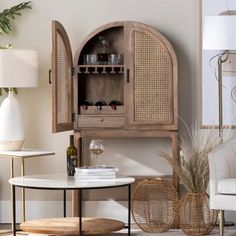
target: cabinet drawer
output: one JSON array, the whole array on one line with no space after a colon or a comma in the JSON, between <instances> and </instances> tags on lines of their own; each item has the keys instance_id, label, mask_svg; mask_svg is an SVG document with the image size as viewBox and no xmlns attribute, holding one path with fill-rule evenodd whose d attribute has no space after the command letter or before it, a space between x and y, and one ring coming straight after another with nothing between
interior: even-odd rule
<instances>
[{"instance_id":1,"label":"cabinet drawer","mask_svg":"<svg viewBox=\"0 0 236 236\"><path fill-rule=\"evenodd\" d=\"M78 127L90 128L94 127L109 128L116 128L123 127L124 125L124 117L122 116L95 116L79 115L78 118Z\"/></svg>"}]
</instances>

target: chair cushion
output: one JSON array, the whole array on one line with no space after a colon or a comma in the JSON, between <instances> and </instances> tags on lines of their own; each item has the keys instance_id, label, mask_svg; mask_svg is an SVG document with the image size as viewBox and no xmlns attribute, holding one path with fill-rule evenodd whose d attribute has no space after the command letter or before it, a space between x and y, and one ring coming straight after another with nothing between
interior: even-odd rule
<instances>
[{"instance_id":1,"label":"chair cushion","mask_svg":"<svg viewBox=\"0 0 236 236\"><path fill-rule=\"evenodd\" d=\"M236 178L232 178L228 179L223 179L218 181L218 193L221 194L235 194L236 196Z\"/></svg>"}]
</instances>

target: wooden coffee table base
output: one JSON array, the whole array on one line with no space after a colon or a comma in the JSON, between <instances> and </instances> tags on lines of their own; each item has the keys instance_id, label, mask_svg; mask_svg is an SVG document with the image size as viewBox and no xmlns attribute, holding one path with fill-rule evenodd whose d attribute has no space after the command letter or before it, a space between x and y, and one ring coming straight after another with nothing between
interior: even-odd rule
<instances>
[{"instance_id":1,"label":"wooden coffee table base","mask_svg":"<svg viewBox=\"0 0 236 236\"><path fill-rule=\"evenodd\" d=\"M21 223L20 227L23 231L31 233L49 234L60 235L79 235L79 218L75 217L68 217L66 218L58 218L42 219L29 221ZM117 220L101 218L83 218L82 222L83 226L83 234L88 235L93 235L110 233L116 231L123 229L126 225L122 222Z\"/></svg>"}]
</instances>

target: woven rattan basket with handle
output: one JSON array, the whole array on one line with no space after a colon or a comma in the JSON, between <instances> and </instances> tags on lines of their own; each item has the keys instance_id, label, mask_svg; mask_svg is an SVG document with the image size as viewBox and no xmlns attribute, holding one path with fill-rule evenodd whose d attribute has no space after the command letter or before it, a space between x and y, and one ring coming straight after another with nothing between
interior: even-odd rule
<instances>
[{"instance_id":1,"label":"woven rattan basket with handle","mask_svg":"<svg viewBox=\"0 0 236 236\"><path fill-rule=\"evenodd\" d=\"M157 232L165 232L169 230L173 226L176 214L178 203L178 195L174 187L169 182L162 179L156 179L145 180L139 183L135 189L132 196L132 201L131 205L132 215L136 223L143 231L148 232L156 233Z\"/></svg>"}]
</instances>

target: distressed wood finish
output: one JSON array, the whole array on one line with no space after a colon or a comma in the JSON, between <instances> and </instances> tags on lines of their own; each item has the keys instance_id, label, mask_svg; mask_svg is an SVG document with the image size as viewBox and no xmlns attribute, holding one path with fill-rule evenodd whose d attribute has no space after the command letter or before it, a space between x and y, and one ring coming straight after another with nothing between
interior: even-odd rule
<instances>
[{"instance_id":1,"label":"distressed wood finish","mask_svg":"<svg viewBox=\"0 0 236 236\"><path fill-rule=\"evenodd\" d=\"M42 219L29 221L21 223L20 227L23 231L31 233L42 234L65 235L79 235L79 218L70 217L68 218L58 218ZM94 235L110 233L116 231L123 229L125 225L123 222L116 220L101 218L83 218L83 235Z\"/></svg>"},{"instance_id":2,"label":"distressed wood finish","mask_svg":"<svg viewBox=\"0 0 236 236\"><path fill-rule=\"evenodd\" d=\"M133 22L127 22L125 26L125 53L126 51L125 60L125 80L126 82L124 87L125 89L125 111L127 115L126 117L126 127L129 129L138 129L142 130L151 129L155 129L178 130L178 92L177 69L177 61L175 53L172 46L166 38L160 33L155 29L151 27L146 25ZM135 69L135 54L136 50L135 45L135 32L141 32L144 36L146 35L151 36L152 40L156 40L158 45L160 45L167 54L170 68L169 72L169 85L168 98L169 102L165 104L169 109L171 113L171 117L169 119L160 121L150 121L139 123L134 121L135 113L135 92L136 94L135 85L136 76ZM146 65L146 61L144 65L139 65L142 69L140 70L144 70ZM145 90L146 83L144 80L143 90ZM149 53L153 56L153 52L149 52ZM129 81L127 81L127 76L129 76Z\"/></svg>"},{"instance_id":3,"label":"distressed wood finish","mask_svg":"<svg viewBox=\"0 0 236 236\"><path fill-rule=\"evenodd\" d=\"M176 56L173 48L169 41L159 32L152 27L141 23L129 21L120 21L106 24L98 28L87 36L79 46L75 54L74 63L78 77L74 81L74 104L75 116L74 130L79 150L79 163L82 164L83 160L83 145L85 138L115 138L113 137L127 138L140 137L145 138L171 138L173 158L179 159L178 132L178 92L177 61ZM170 115L164 120L159 120L155 118L151 120L145 118L140 121L135 121L135 100L138 96L134 86L137 78L137 71L135 57L137 48L135 45L135 35L138 31L144 39L139 46L148 42L144 42L146 37L151 37L151 41L158 44L160 48L163 48L162 55L167 56L166 61L169 67L166 75L168 88L165 90L167 95L165 103L168 111ZM99 35L104 35L110 41L115 53L123 54L125 63L119 66L103 65L83 65L83 55L95 53ZM123 105L114 111L110 107L106 107L102 110L97 110L94 106L90 107L86 110L81 109L80 101L84 99L92 100L93 103L103 98L108 104L113 99L119 99ZM146 86L145 80L147 76L149 66L148 61L140 65L144 69L144 74L138 79ZM78 215L78 194L74 191L73 198L73 216ZM176 173L173 172L172 179L175 188L178 192L178 179ZM146 87L144 98L147 102L151 97ZM155 77L149 75L156 85L159 89L158 81L155 81ZM159 101L154 95L153 100ZM155 61L151 68L155 67ZM161 95L157 94L159 99ZM157 52L155 57L158 57ZM140 96L143 96L141 91ZM152 111L149 111L151 116Z\"/></svg>"},{"instance_id":4,"label":"distressed wood finish","mask_svg":"<svg viewBox=\"0 0 236 236\"><path fill-rule=\"evenodd\" d=\"M78 122L80 123L80 127L83 128L91 129L92 128L122 128L124 125L124 117L122 116L95 116L83 115L79 115L78 118Z\"/></svg>"},{"instance_id":5,"label":"distressed wood finish","mask_svg":"<svg viewBox=\"0 0 236 236\"><path fill-rule=\"evenodd\" d=\"M53 21L52 24L52 72L51 70L52 76L52 132L58 132L65 131L73 129L72 115L73 109L73 94L72 71L73 63L71 49L69 39L63 26L57 21ZM64 58L60 58L59 51L62 51Z\"/></svg>"}]
</instances>

